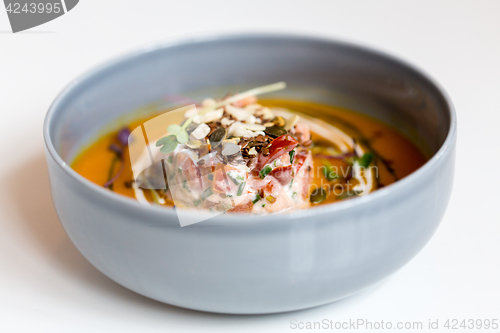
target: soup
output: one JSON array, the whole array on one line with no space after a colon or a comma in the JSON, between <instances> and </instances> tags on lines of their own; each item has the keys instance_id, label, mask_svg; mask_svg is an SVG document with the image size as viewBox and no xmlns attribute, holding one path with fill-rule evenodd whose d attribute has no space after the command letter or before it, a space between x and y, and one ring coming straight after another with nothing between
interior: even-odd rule
<instances>
[{"instance_id":1,"label":"soup","mask_svg":"<svg viewBox=\"0 0 500 333\"><path fill-rule=\"evenodd\" d=\"M91 181L119 194L127 196L148 204L189 209L264 214L274 213L332 203L365 195L395 182L413 172L426 162L426 157L412 142L389 126L379 121L345 109L305 101L257 99L256 95L284 88L283 82L234 95L228 95L218 100L206 99L199 105L187 107L148 119L141 119L116 132L105 135L80 154L72 164L73 169Z\"/></svg>"}]
</instances>

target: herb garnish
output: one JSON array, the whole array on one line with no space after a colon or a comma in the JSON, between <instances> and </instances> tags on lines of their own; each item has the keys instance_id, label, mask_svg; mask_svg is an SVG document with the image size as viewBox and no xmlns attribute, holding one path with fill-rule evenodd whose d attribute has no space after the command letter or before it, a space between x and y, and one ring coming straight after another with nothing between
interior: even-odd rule
<instances>
[{"instance_id":1,"label":"herb garnish","mask_svg":"<svg viewBox=\"0 0 500 333\"><path fill-rule=\"evenodd\" d=\"M289 153L290 157L290 164L293 164L293 162L295 154L295 150L291 150Z\"/></svg>"},{"instance_id":2,"label":"herb garnish","mask_svg":"<svg viewBox=\"0 0 500 333\"><path fill-rule=\"evenodd\" d=\"M254 204L256 204L261 198L260 194L258 193L257 192L256 197L252 202Z\"/></svg>"},{"instance_id":3,"label":"herb garnish","mask_svg":"<svg viewBox=\"0 0 500 333\"><path fill-rule=\"evenodd\" d=\"M272 171L272 167L268 165L266 165L259 173L260 178L263 179Z\"/></svg>"},{"instance_id":4,"label":"herb garnish","mask_svg":"<svg viewBox=\"0 0 500 333\"><path fill-rule=\"evenodd\" d=\"M243 192L246 182L242 182L239 186L237 192L237 196L241 196Z\"/></svg>"},{"instance_id":5,"label":"herb garnish","mask_svg":"<svg viewBox=\"0 0 500 333\"><path fill-rule=\"evenodd\" d=\"M356 160L360 167L367 168L370 164L373 159L373 154L369 152L367 153L366 153L361 157Z\"/></svg>"},{"instance_id":6,"label":"herb garnish","mask_svg":"<svg viewBox=\"0 0 500 333\"><path fill-rule=\"evenodd\" d=\"M244 179L244 177L239 174L236 174L236 176L234 176L234 172L231 171L227 173L228 177L232 180L235 185L240 185L241 183Z\"/></svg>"},{"instance_id":7,"label":"herb garnish","mask_svg":"<svg viewBox=\"0 0 500 333\"><path fill-rule=\"evenodd\" d=\"M167 131L171 134L156 141L156 146L158 147L162 146L159 151L165 154L167 154L174 151L179 143L184 144L189 141L189 135L186 130L196 117L203 115L218 108L220 108L248 97L255 96L266 93L277 91L286 88L286 82L278 82L276 83L251 89L245 92L227 98L214 105L204 108L194 116L189 117L182 125L172 124L167 127Z\"/></svg>"},{"instance_id":8,"label":"herb garnish","mask_svg":"<svg viewBox=\"0 0 500 333\"><path fill-rule=\"evenodd\" d=\"M212 187L208 187L200 196L201 200L205 201L205 200L213 194L213 192L211 188Z\"/></svg>"},{"instance_id":9,"label":"herb garnish","mask_svg":"<svg viewBox=\"0 0 500 333\"><path fill-rule=\"evenodd\" d=\"M332 165L329 161L325 160L322 160L324 168L322 168L323 174L328 181L331 181L339 178L338 174L337 174Z\"/></svg>"}]
</instances>

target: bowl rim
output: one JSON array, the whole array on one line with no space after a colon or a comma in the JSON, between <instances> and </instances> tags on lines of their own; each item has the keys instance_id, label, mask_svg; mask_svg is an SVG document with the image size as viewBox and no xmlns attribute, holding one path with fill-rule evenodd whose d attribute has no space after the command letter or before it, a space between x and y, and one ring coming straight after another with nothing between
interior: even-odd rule
<instances>
[{"instance_id":1,"label":"bowl rim","mask_svg":"<svg viewBox=\"0 0 500 333\"><path fill-rule=\"evenodd\" d=\"M50 105L44 120L43 129L44 142L47 151L58 166L79 184L104 199L108 199L126 208L134 210L139 213L159 215L164 217L177 220L175 209L166 209L165 207L147 206L131 198L111 192L85 178L74 170L60 157L53 144L50 135L51 124L55 115L73 90L99 76L102 71L155 51L183 46L221 41L268 39L293 40L297 41L333 44L349 48L383 58L402 67L419 76L439 95L445 103L449 119L448 132L444 141L436 153L419 168L407 176L386 187L377 190L370 194L345 201L297 210L293 210L278 214L263 215L243 214L223 214L210 218L210 221L234 222L234 218L238 217L238 225L244 223L259 224L301 218L305 218L355 209L368 203L376 203L384 197L393 194L403 189L436 167L441 157L447 154L455 145L457 129L457 119L455 109L450 97L439 83L424 71L412 64L384 52L357 44L336 39L304 34L270 33L240 33L236 34L219 34L199 35L187 38L174 38L150 43L110 59L86 71L78 76L67 84ZM199 217L201 213L187 213ZM333 223L334 219L328 221Z\"/></svg>"}]
</instances>

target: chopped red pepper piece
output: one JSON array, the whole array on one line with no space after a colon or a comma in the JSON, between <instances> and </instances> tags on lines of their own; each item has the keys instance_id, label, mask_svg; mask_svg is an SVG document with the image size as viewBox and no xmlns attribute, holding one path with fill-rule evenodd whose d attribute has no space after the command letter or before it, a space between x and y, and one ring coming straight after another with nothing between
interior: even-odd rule
<instances>
[{"instance_id":1,"label":"chopped red pepper piece","mask_svg":"<svg viewBox=\"0 0 500 333\"><path fill-rule=\"evenodd\" d=\"M292 178L293 171L292 169L292 165L287 165L289 166L281 166L276 168L271 171L270 175L276 178L280 183L282 185L288 184Z\"/></svg>"},{"instance_id":2,"label":"chopped red pepper piece","mask_svg":"<svg viewBox=\"0 0 500 333\"><path fill-rule=\"evenodd\" d=\"M255 169L259 172L266 164L270 163L282 155L294 149L298 144L298 143L293 137L288 134L285 134L279 137L278 137L271 142L271 146L269 148L269 154L266 156L260 153Z\"/></svg>"}]
</instances>

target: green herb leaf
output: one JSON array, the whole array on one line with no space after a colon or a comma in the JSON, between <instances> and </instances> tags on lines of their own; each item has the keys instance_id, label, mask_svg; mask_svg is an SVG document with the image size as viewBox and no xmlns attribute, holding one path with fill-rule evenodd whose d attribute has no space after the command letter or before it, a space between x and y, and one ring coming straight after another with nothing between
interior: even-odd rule
<instances>
[{"instance_id":1,"label":"green herb leaf","mask_svg":"<svg viewBox=\"0 0 500 333\"><path fill-rule=\"evenodd\" d=\"M268 165L266 165L259 173L260 178L263 179L272 171L272 167Z\"/></svg>"},{"instance_id":2,"label":"green herb leaf","mask_svg":"<svg viewBox=\"0 0 500 333\"><path fill-rule=\"evenodd\" d=\"M174 162L173 161L173 156L171 155L167 158L167 162L170 163Z\"/></svg>"},{"instance_id":3,"label":"green herb leaf","mask_svg":"<svg viewBox=\"0 0 500 333\"><path fill-rule=\"evenodd\" d=\"M202 201L200 199L196 199L194 202L195 207L196 206L199 206L200 205Z\"/></svg>"},{"instance_id":4,"label":"green herb leaf","mask_svg":"<svg viewBox=\"0 0 500 333\"><path fill-rule=\"evenodd\" d=\"M208 187L200 196L201 200L205 201L205 200L213 194L213 192L211 188L212 187Z\"/></svg>"},{"instance_id":5,"label":"green herb leaf","mask_svg":"<svg viewBox=\"0 0 500 333\"><path fill-rule=\"evenodd\" d=\"M171 141L176 141L176 139L174 135L169 135L164 137L163 137L159 139L156 143L157 148L158 147L163 145Z\"/></svg>"},{"instance_id":6,"label":"green herb leaf","mask_svg":"<svg viewBox=\"0 0 500 333\"><path fill-rule=\"evenodd\" d=\"M347 191L342 193L336 197L339 200L343 200L356 197L360 195L363 192L361 191L357 191L349 192L351 191Z\"/></svg>"},{"instance_id":7,"label":"green herb leaf","mask_svg":"<svg viewBox=\"0 0 500 333\"><path fill-rule=\"evenodd\" d=\"M261 201L261 197L259 193L258 194L257 192L256 197L252 202L254 204L258 202L260 199Z\"/></svg>"},{"instance_id":8,"label":"green herb leaf","mask_svg":"<svg viewBox=\"0 0 500 333\"><path fill-rule=\"evenodd\" d=\"M189 141L189 137L188 133L184 130L183 130L178 133L177 133L176 137L178 142L182 144L183 144Z\"/></svg>"},{"instance_id":9,"label":"green herb leaf","mask_svg":"<svg viewBox=\"0 0 500 333\"><path fill-rule=\"evenodd\" d=\"M328 181L331 181L339 178L339 177L331 164L331 163L326 160L322 160L324 167L322 168L323 174Z\"/></svg>"},{"instance_id":10,"label":"green herb leaf","mask_svg":"<svg viewBox=\"0 0 500 333\"><path fill-rule=\"evenodd\" d=\"M291 150L289 153L290 157L290 163L293 164L293 162L295 154L295 150Z\"/></svg>"},{"instance_id":11,"label":"green herb leaf","mask_svg":"<svg viewBox=\"0 0 500 333\"><path fill-rule=\"evenodd\" d=\"M246 182L242 182L239 186L237 192L237 196L241 196L244 190L244 189Z\"/></svg>"},{"instance_id":12,"label":"green herb leaf","mask_svg":"<svg viewBox=\"0 0 500 333\"><path fill-rule=\"evenodd\" d=\"M168 154L174 151L177 146L178 143L175 136L173 135L169 135L169 136L162 138L157 141L156 146L160 146L162 145L164 146L160 148L160 152L165 153L163 154Z\"/></svg>"},{"instance_id":13,"label":"green herb leaf","mask_svg":"<svg viewBox=\"0 0 500 333\"><path fill-rule=\"evenodd\" d=\"M233 175L236 173L232 171L231 171L226 175L232 180L235 185L237 185L241 184L242 181L244 181L244 177L239 174Z\"/></svg>"},{"instance_id":14,"label":"green herb leaf","mask_svg":"<svg viewBox=\"0 0 500 333\"><path fill-rule=\"evenodd\" d=\"M357 163L358 163L360 167L366 168L369 166L373 159L373 154L369 152L367 153L365 153L362 157L357 159Z\"/></svg>"},{"instance_id":15,"label":"green herb leaf","mask_svg":"<svg viewBox=\"0 0 500 333\"><path fill-rule=\"evenodd\" d=\"M265 207L266 204L263 204L262 207Z\"/></svg>"},{"instance_id":16,"label":"green herb leaf","mask_svg":"<svg viewBox=\"0 0 500 333\"><path fill-rule=\"evenodd\" d=\"M213 179L213 174L209 174L208 173L207 178L212 181Z\"/></svg>"},{"instance_id":17,"label":"green herb leaf","mask_svg":"<svg viewBox=\"0 0 500 333\"><path fill-rule=\"evenodd\" d=\"M172 124L168 126L167 129L168 132L173 135L177 135L181 130L181 126L180 126L176 124Z\"/></svg>"}]
</instances>

